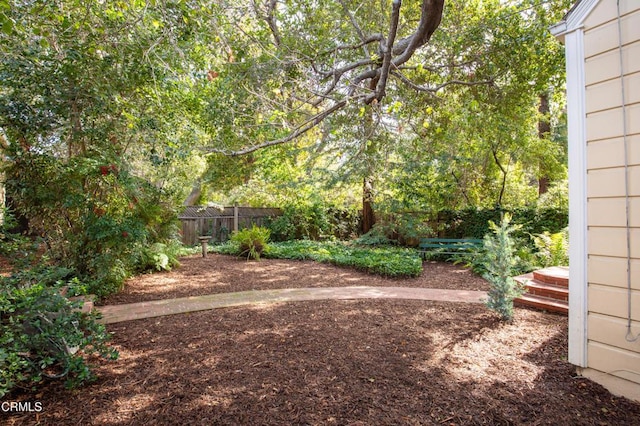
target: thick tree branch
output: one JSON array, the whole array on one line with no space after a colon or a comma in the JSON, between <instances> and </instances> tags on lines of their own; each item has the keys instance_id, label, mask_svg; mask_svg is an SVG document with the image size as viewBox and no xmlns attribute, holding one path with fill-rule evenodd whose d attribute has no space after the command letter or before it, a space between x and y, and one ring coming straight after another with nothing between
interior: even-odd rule
<instances>
[{"instance_id":1,"label":"thick tree branch","mask_svg":"<svg viewBox=\"0 0 640 426\"><path fill-rule=\"evenodd\" d=\"M397 32L400 13L401 0L394 0L392 4L392 10L390 27L387 42L383 52L383 62L380 71L380 75L374 93L364 100L366 104L374 100L380 102L386 93L386 86L392 60L392 54L393 46Z\"/></svg>"},{"instance_id":2,"label":"thick tree branch","mask_svg":"<svg viewBox=\"0 0 640 426\"><path fill-rule=\"evenodd\" d=\"M409 87L417 91L422 92L435 93L450 85L472 86L485 85L494 85L496 81L492 80L466 81L460 80L451 80L440 84L435 86L429 86L419 85L413 82L403 74L397 71L391 73L391 75L399 79L403 83Z\"/></svg>"},{"instance_id":3,"label":"thick tree branch","mask_svg":"<svg viewBox=\"0 0 640 426\"><path fill-rule=\"evenodd\" d=\"M366 57L349 62L336 58L337 67L324 72L313 59L309 61L309 68L313 70L318 78L315 89L310 91L316 99L308 99L307 104L320 108L334 94L339 94L343 99L332 103L330 107L305 120L285 137L250 146L236 151L227 151L220 149L210 149L210 152L219 152L228 155L241 155L250 153L263 148L289 142L299 137L315 127L324 120L353 101L362 101L370 105L375 99L378 103L385 97L389 74L394 75L406 83L411 82L395 70L410 59L416 50L428 43L432 35L441 22L445 0L422 0L420 19L416 30L412 35L396 41L398 32L402 0L393 0L388 32L386 38L380 34L366 35L356 20L354 15L348 10L344 1L339 0L343 7L346 18L350 20L353 27L360 40L358 44L338 46L329 52L319 54L316 58L336 53L342 50L353 50L362 48L366 54L368 44L379 42L378 58ZM268 11L260 17L267 22L277 44L281 42L274 15L277 0L264 0ZM434 92L454 82L449 82L428 90L412 83L414 88Z\"/></svg>"},{"instance_id":4,"label":"thick tree branch","mask_svg":"<svg viewBox=\"0 0 640 426\"><path fill-rule=\"evenodd\" d=\"M347 104L347 100L343 100L313 116L297 127L290 133L286 136L282 138L269 141L260 144L254 145L235 151L230 151L212 148L207 151L209 152L215 152L224 154L230 156L236 156L248 154L264 148L289 142L301 136L321 123L326 117L343 108Z\"/></svg>"},{"instance_id":5,"label":"thick tree branch","mask_svg":"<svg viewBox=\"0 0 640 426\"><path fill-rule=\"evenodd\" d=\"M268 24L273 36L276 46L280 46L281 42L281 38L280 33L277 26L274 15L276 8L277 4L277 0L269 0L267 7L267 11L265 20Z\"/></svg>"},{"instance_id":6,"label":"thick tree branch","mask_svg":"<svg viewBox=\"0 0 640 426\"><path fill-rule=\"evenodd\" d=\"M409 37L402 39L393 47L393 55L399 55L394 58L393 65L397 67L408 61L416 50L428 43L432 35L440 24L442 17L444 6L444 0L423 0L421 8L421 15L419 24L415 33Z\"/></svg>"}]
</instances>

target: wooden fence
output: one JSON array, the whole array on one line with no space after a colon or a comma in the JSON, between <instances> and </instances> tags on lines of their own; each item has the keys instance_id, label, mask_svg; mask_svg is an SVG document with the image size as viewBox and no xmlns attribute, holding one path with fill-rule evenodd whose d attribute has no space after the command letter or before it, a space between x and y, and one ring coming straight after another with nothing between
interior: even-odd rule
<instances>
[{"instance_id":1,"label":"wooden fence","mask_svg":"<svg viewBox=\"0 0 640 426\"><path fill-rule=\"evenodd\" d=\"M179 217L181 222L182 238L183 244L190 246L195 245L199 242L198 238L201 236L210 236L212 242L225 242L233 231L250 227L254 224L262 227L265 223L265 219L279 216L283 213L277 208L225 207L221 209L210 207L191 206L186 208Z\"/></svg>"}]
</instances>

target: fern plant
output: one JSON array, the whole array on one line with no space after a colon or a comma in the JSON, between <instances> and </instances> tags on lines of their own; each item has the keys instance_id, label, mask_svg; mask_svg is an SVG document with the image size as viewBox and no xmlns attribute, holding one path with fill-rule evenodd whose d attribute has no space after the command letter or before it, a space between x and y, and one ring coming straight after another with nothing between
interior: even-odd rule
<instances>
[{"instance_id":1,"label":"fern plant","mask_svg":"<svg viewBox=\"0 0 640 426\"><path fill-rule=\"evenodd\" d=\"M520 227L510 225L511 218L510 214L504 214L499 226L489 220L489 225L493 233L485 235L483 243L484 247L484 254L483 265L486 271L483 276L490 284L489 298L486 304L489 308L499 314L502 320L509 322L513 319L513 300L524 293L524 288L512 278L517 259L515 252L515 246L511 234Z\"/></svg>"},{"instance_id":2,"label":"fern plant","mask_svg":"<svg viewBox=\"0 0 640 426\"><path fill-rule=\"evenodd\" d=\"M237 246L238 254L241 256L247 256L247 259L252 259L259 260L263 252L267 247L270 236L270 230L267 228L259 227L254 224L251 228L243 229L234 233L231 237L231 243Z\"/></svg>"},{"instance_id":3,"label":"fern plant","mask_svg":"<svg viewBox=\"0 0 640 426\"><path fill-rule=\"evenodd\" d=\"M536 258L539 264L544 267L553 266L564 266L568 265L568 231L565 227L563 231L551 234L552 233L546 232L533 236L534 243L537 249Z\"/></svg>"}]
</instances>

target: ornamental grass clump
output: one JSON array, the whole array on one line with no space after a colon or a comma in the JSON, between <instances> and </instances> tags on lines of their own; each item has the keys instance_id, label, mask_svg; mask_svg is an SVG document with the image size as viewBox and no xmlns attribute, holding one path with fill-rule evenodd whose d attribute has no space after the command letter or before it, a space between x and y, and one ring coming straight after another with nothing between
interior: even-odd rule
<instances>
[{"instance_id":1,"label":"ornamental grass clump","mask_svg":"<svg viewBox=\"0 0 640 426\"><path fill-rule=\"evenodd\" d=\"M499 226L489 220L490 227L494 234L486 234L483 242L484 254L483 265L486 271L483 276L490 284L489 298L486 304L492 310L499 314L502 320L509 322L513 320L514 299L521 296L524 292L524 288L512 278L514 267L517 263L517 257L514 253L515 249L511 234L520 227L510 225L511 218L510 214L504 214Z\"/></svg>"},{"instance_id":2,"label":"ornamental grass clump","mask_svg":"<svg viewBox=\"0 0 640 426\"><path fill-rule=\"evenodd\" d=\"M254 224L251 228L243 229L234 233L231 237L231 241L237 248L238 255L247 257L247 259L252 259L259 260L262 254L267 247L270 236L270 229L259 227Z\"/></svg>"}]
</instances>

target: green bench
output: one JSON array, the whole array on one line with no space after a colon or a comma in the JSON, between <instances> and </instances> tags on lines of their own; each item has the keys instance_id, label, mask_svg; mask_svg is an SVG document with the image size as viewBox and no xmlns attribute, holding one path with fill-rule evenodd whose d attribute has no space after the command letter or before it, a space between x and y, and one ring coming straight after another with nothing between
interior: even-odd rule
<instances>
[{"instance_id":1,"label":"green bench","mask_svg":"<svg viewBox=\"0 0 640 426\"><path fill-rule=\"evenodd\" d=\"M483 241L482 239L473 239L465 238L461 239L443 238L424 238L420 240L419 247L423 259L426 259L427 252L433 252L439 254L447 254L452 255L464 253L476 248L482 247Z\"/></svg>"}]
</instances>

